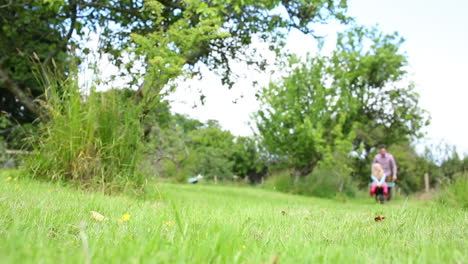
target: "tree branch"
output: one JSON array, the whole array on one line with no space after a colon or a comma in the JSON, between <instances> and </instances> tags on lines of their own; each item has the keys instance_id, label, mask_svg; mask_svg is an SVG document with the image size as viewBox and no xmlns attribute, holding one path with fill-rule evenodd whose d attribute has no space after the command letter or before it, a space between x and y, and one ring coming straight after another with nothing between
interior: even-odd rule
<instances>
[{"instance_id":1,"label":"tree branch","mask_svg":"<svg viewBox=\"0 0 468 264\"><path fill-rule=\"evenodd\" d=\"M54 51L50 53L44 61L43 65L47 65L51 59L55 57L60 51L62 49L66 48L70 39L71 39L72 35L74 31L77 17L77 5L75 1L76 0L70 0L71 15L70 20L71 18L70 27L64 40L63 39L63 44L58 46L57 47Z\"/></svg>"},{"instance_id":2,"label":"tree branch","mask_svg":"<svg viewBox=\"0 0 468 264\"><path fill-rule=\"evenodd\" d=\"M4 83L7 89L24 105L27 109L35 114L40 117L45 116L45 112L41 107L34 103L34 102L30 97L26 95L23 91L9 76L6 71L1 68L0 69L0 81Z\"/></svg>"}]
</instances>

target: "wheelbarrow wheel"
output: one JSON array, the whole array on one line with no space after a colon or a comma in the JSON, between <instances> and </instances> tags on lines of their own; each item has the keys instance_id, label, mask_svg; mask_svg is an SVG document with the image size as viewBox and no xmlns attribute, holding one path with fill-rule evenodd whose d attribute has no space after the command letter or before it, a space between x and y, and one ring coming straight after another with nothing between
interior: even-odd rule
<instances>
[{"instance_id":1,"label":"wheelbarrow wheel","mask_svg":"<svg viewBox=\"0 0 468 264\"><path fill-rule=\"evenodd\" d=\"M383 194L379 194L375 196L376 200L382 204L385 203L385 196Z\"/></svg>"}]
</instances>

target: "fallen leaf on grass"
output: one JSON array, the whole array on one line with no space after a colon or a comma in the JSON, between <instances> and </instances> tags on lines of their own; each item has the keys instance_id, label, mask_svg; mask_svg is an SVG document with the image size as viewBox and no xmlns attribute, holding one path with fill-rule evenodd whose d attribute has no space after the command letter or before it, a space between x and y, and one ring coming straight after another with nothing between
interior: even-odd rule
<instances>
[{"instance_id":1,"label":"fallen leaf on grass","mask_svg":"<svg viewBox=\"0 0 468 264\"><path fill-rule=\"evenodd\" d=\"M102 222L106 220L106 217L105 217L99 213L95 211L91 211L91 215L94 220L100 222Z\"/></svg>"},{"instance_id":2,"label":"fallen leaf on grass","mask_svg":"<svg viewBox=\"0 0 468 264\"><path fill-rule=\"evenodd\" d=\"M322 233L322 235L328 243L332 243L334 241L328 237L325 233Z\"/></svg>"},{"instance_id":3,"label":"fallen leaf on grass","mask_svg":"<svg viewBox=\"0 0 468 264\"><path fill-rule=\"evenodd\" d=\"M376 216L374 219L376 222L381 221L385 219L385 216Z\"/></svg>"},{"instance_id":4,"label":"fallen leaf on grass","mask_svg":"<svg viewBox=\"0 0 468 264\"><path fill-rule=\"evenodd\" d=\"M278 256L274 256L272 260L272 264L274 264L278 263Z\"/></svg>"},{"instance_id":5,"label":"fallen leaf on grass","mask_svg":"<svg viewBox=\"0 0 468 264\"><path fill-rule=\"evenodd\" d=\"M277 264L278 262L278 256L274 256L271 261L272 262L262 262L262 264L272 263L273 264Z\"/></svg>"}]
</instances>

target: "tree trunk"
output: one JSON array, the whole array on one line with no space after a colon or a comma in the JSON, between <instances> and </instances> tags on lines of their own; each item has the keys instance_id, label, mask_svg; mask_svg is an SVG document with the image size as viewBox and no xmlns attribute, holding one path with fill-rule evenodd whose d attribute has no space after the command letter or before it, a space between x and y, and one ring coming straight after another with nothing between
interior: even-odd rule
<instances>
[{"instance_id":1,"label":"tree trunk","mask_svg":"<svg viewBox=\"0 0 468 264\"><path fill-rule=\"evenodd\" d=\"M26 95L22 89L14 82L4 70L0 68L0 80L6 87L20 102L22 104L30 111L39 117L45 116L45 111L33 101L33 99Z\"/></svg>"}]
</instances>

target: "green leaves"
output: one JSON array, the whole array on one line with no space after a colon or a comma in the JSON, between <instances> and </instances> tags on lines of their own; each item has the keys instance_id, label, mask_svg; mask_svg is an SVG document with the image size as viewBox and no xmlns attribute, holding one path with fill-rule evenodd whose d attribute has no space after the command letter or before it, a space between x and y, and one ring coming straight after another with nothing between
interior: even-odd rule
<instances>
[{"instance_id":1,"label":"green leaves","mask_svg":"<svg viewBox=\"0 0 468 264\"><path fill-rule=\"evenodd\" d=\"M200 62L221 74L223 83L233 86L232 61L245 61L256 66L260 69L265 69L265 59L254 52L246 53L246 47L252 43L252 39L257 36L269 44L272 50L281 54L287 30L295 28L307 33L312 31L312 23L323 23L335 18L344 23L346 7L343 0L313 1L249 0L189 0L167 1L147 0L143 1L125 0L116 1L102 0L31 0L29 1L14 1L0 9L3 24L0 30L0 65L10 74L21 89L32 91L31 100L43 94L43 87L36 81L28 60L34 52L42 63L50 66L52 59L57 64L66 64L69 60L66 56L87 56L90 50L85 45L94 33L99 34L98 53L106 53L111 61L121 70L118 75L130 79L128 85L133 88L140 87L143 78L146 96L145 100L149 102L158 98L162 88L172 80L188 72L193 73L197 71L193 66ZM11 93L2 93L2 100L7 101L5 109L21 122L30 122L38 116L24 110L24 106ZM274 15L274 8L285 8L288 16ZM62 67L65 74L67 66Z\"/></svg>"},{"instance_id":2,"label":"green leaves","mask_svg":"<svg viewBox=\"0 0 468 264\"><path fill-rule=\"evenodd\" d=\"M132 41L136 44L133 50L137 56L146 61L145 88L146 98L155 98L167 83L185 73L183 69L188 62L195 48L202 46L215 39L220 39L229 35L220 31L222 21L216 15L215 8L209 6L205 3L198 1L184 1L180 2L184 5L184 12L183 16L171 24L170 18L164 16L164 6L157 1L147 1L145 5L146 10L152 14L154 25L163 24L168 26L162 27L158 27L152 32L144 34L131 34ZM196 16L198 25L194 27L192 21Z\"/></svg>"},{"instance_id":3,"label":"green leaves","mask_svg":"<svg viewBox=\"0 0 468 264\"><path fill-rule=\"evenodd\" d=\"M427 118L424 111L418 107L418 97L412 84L404 85L406 74L404 68L407 64L406 56L398 49L403 40L396 34L386 35L374 28L355 27L338 34L337 47L331 56L308 57L304 63L292 56L290 63L291 72L279 82L271 84L262 90L260 97L262 108L256 115L257 125L264 144L272 154L279 155L288 160L287 164L306 174L321 162L332 164L353 150L357 150L363 143L367 152L374 144L382 142L389 144L408 141L414 136L418 136L420 128L425 124ZM348 169L347 175L352 171Z\"/></svg>"}]
</instances>

